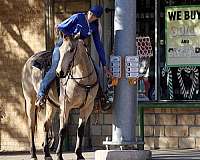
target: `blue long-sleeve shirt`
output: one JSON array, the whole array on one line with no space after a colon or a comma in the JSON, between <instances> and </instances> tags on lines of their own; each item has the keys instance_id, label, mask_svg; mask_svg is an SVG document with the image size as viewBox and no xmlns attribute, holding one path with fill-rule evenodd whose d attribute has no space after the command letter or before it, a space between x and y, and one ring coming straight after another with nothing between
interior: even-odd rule
<instances>
[{"instance_id":1,"label":"blue long-sleeve shirt","mask_svg":"<svg viewBox=\"0 0 200 160\"><path fill-rule=\"evenodd\" d=\"M64 33L64 35L75 35L80 32L80 38L83 39L84 39L92 35L93 37L94 43L99 56L99 58L103 66L105 66L106 65L105 54L104 48L102 42L101 43L98 27L98 21L93 21L95 22L88 23L88 21L87 21L84 13L78 13L73 15L64 21L57 25L58 29Z\"/></svg>"}]
</instances>

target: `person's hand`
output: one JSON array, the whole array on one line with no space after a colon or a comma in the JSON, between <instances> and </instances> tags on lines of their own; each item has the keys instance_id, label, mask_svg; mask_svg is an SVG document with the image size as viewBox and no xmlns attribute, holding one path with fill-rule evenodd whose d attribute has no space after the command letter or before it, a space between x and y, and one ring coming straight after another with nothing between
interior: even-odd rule
<instances>
[{"instance_id":1,"label":"person's hand","mask_svg":"<svg viewBox=\"0 0 200 160\"><path fill-rule=\"evenodd\" d=\"M113 77L112 73L107 66L103 66L104 72L105 72L107 76L112 77Z\"/></svg>"},{"instance_id":2,"label":"person's hand","mask_svg":"<svg viewBox=\"0 0 200 160\"><path fill-rule=\"evenodd\" d=\"M79 32L72 37L76 40L78 40L79 39L81 34L79 33L81 32Z\"/></svg>"}]
</instances>

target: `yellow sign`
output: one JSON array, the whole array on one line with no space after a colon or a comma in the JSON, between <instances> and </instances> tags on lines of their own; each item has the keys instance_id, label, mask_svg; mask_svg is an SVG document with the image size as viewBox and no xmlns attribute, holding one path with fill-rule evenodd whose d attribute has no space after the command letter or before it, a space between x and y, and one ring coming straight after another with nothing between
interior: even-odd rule
<instances>
[{"instance_id":1,"label":"yellow sign","mask_svg":"<svg viewBox=\"0 0 200 160\"><path fill-rule=\"evenodd\" d=\"M181 66L187 66L191 65L196 66L200 66L200 5L189 5L187 6L176 6L166 7L165 10L165 26L166 48L166 61L167 65L172 67Z\"/></svg>"}]
</instances>

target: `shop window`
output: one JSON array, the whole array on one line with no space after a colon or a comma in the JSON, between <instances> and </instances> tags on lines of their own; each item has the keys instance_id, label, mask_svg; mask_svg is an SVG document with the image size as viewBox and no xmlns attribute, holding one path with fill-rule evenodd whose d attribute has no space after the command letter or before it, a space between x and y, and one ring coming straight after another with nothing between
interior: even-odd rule
<instances>
[{"instance_id":1,"label":"shop window","mask_svg":"<svg viewBox=\"0 0 200 160\"><path fill-rule=\"evenodd\" d=\"M180 17L187 13L195 13L198 19L198 14L193 10L192 6L199 5L199 2L196 0L164 0L160 4L160 15L166 15L160 18L160 70L160 100L196 100L200 99L199 87L200 71L200 66L199 68L200 63L196 62L195 58L192 59L192 55L197 58L199 58L198 54L200 50L197 45L200 34L197 30L198 26L197 21L189 19L187 15L185 19ZM177 25L173 28L172 23L166 21L166 16L170 16L165 14L165 8L168 6L172 7L179 6L180 8L179 17L180 21L177 21ZM174 38L170 41L175 44L173 45L168 41L170 40L169 35L172 35L172 32L174 32ZM195 11L200 11L197 6ZM187 6L184 11L184 5ZM171 29L168 29L170 25ZM193 28L195 30L189 30ZM166 25L168 27L166 30ZM176 11L176 9L173 10Z\"/></svg>"}]
</instances>

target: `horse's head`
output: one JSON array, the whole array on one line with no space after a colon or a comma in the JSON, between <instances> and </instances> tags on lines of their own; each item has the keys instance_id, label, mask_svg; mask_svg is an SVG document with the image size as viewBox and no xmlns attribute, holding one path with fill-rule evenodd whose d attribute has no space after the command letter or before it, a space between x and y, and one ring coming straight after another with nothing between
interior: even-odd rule
<instances>
[{"instance_id":1,"label":"horse's head","mask_svg":"<svg viewBox=\"0 0 200 160\"><path fill-rule=\"evenodd\" d=\"M76 38L72 37L65 37L63 41L63 43L59 49L60 51L60 58L56 71L56 73L58 77L62 77L66 75L67 72L70 68L70 66L76 53L76 49L78 41Z\"/></svg>"}]
</instances>

